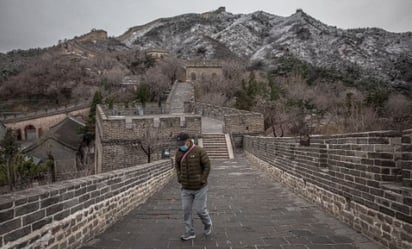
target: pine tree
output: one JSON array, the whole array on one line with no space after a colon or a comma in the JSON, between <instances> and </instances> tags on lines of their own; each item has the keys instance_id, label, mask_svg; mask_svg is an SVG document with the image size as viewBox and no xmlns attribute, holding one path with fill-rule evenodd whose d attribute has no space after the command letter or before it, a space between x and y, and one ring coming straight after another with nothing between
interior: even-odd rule
<instances>
[{"instance_id":1,"label":"pine tree","mask_svg":"<svg viewBox=\"0 0 412 249\"><path fill-rule=\"evenodd\" d=\"M102 95L98 90L94 95L87 121L86 126L81 129L81 133L83 134L83 140L88 146L95 138L95 131L96 115L96 111L97 105L102 103L103 99Z\"/></svg>"},{"instance_id":2,"label":"pine tree","mask_svg":"<svg viewBox=\"0 0 412 249\"><path fill-rule=\"evenodd\" d=\"M10 187L12 191L15 185L17 176L16 175L16 165L15 160L18 154L19 150L16 140L13 134L13 131L9 128L6 132L5 136L0 143L0 156L2 163L2 174L5 179L4 179Z\"/></svg>"}]
</instances>

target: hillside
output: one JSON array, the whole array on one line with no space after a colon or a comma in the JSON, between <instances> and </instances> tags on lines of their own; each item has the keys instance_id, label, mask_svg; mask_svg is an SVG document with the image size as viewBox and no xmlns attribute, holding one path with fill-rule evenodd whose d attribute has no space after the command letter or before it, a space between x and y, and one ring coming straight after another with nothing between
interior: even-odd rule
<instances>
[{"instance_id":1,"label":"hillside","mask_svg":"<svg viewBox=\"0 0 412 249\"><path fill-rule=\"evenodd\" d=\"M354 67L360 69L364 75L388 82L393 87L404 89L411 89L412 81L412 33L393 33L377 28L369 28L345 30L327 25L306 14L303 10L298 10L292 16L282 17L260 11L249 14L234 14L227 12L223 7L216 11L199 14L188 14L175 17L159 19L148 24L131 28L124 34L118 38L122 43L131 48L145 49L159 47L172 51L180 58L217 59L236 57L248 60L250 64L258 64L269 70L276 67L276 58L284 56L291 56L316 66L342 70L347 70Z\"/></svg>"},{"instance_id":2,"label":"hillside","mask_svg":"<svg viewBox=\"0 0 412 249\"><path fill-rule=\"evenodd\" d=\"M393 33L377 28L369 28L345 30L322 23L301 10L287 17L278 16L260 11L248 14L234 14L227 12L223 6L217 10L200 14L188 14L155 20L145 25L133 27L119 37L108 37L104 30L93 30L89 33L63 41L52 47L44 49L17 50L4 54L0 53L0 109L8 111L28 111L49 106L89 101L96 90L108 90L107 94L114 98L111 90L119 86L125 76L136 75L140 81L151 82L148 76L164 71L166 65L161 69L153 69L148 75L146 71L153 66L153 61L146 57L144 51L148 49L159 48L169 51L174 59L166 63L170 68L183 65L182 60L220 60L223 64L229 61L236 61L247 67L240 67L244 72L255 70L273 75L273 77L290 77L290 71L297 71L310 84L317 81L335 82L339 81L366 91L381 87L380 91L396 91L411 96L412 88L412 33ZM227 75L235 67L225 69ZM240 86L239 80L236 87ZM233 93L227 94L233 97Z\"/></svg>"}]
</instances>

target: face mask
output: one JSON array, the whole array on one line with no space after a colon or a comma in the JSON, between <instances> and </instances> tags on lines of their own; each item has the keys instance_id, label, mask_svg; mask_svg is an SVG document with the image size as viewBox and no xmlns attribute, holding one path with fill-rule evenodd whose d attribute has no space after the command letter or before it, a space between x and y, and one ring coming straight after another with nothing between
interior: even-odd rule
<instances>
[{"instance_id":1,"label":"face mask","mask_svg":"<svg viewBox=\"0 0 412 249\"><path fill-rule=\"evenodd\" d=\"M182 146L180 146L180 150L183 151L187 151L188 150L188 146L186 144Z\"/></svg>"}]
</instances>

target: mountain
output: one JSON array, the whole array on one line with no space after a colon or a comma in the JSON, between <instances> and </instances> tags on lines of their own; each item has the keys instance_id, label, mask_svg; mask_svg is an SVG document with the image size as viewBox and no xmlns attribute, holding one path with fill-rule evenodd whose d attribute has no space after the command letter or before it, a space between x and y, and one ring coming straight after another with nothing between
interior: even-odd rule
<instances>
[{"instance_id":1,"label":"mountain","mask_svg":"<svg viewBox=\"0 0 412 249\"><path fill-rule=\"evenodd\" d=\"M292 15L283 17L260 11L248 14L231 14L223 6L215 11L198 14L188 14L155 20L142 26L133 27L118 37L108 37L105 30L93 30L89 33L63 41L53 47L42 49L16 50L6 54L0 53L0 109L8 110L14 109L25 110L34 107L60 105L88 101L96 90L104 87L105 91L118 88L124 76L142 74L153 63L145 54L146 49L158 49L167 50L178 58L186 60L225 60L236 59L248 64L251 69L260 69L276 75L291 71L290 68L297 67L302 75L306 73L308 83L327 75L322 80L329 82L340 80L367 91L380 87L380 92L394 89L412 97L412 32L394 33L377 28L365 28L345 30L322 23L299 9ZM176 64L173 60L167 63Z\"/></svg>"},{"instance_id":2,"label":"mountain","mask_svg":"<svg viewBox=\"0 0 412 249\"><path fill-rule=\"evenodd\" d=\"M215 11L199 14L189 14L168 18L162 18L141 26L132 27L126 33L116 38L128 47L140 49L161 48L171 51L179 57L190 59L224 59L235 57L248 60L250 64L261 64L267 69L276 68L276 58L290 56L309 63L314 66L339 70L349 70L354 67L359 68L363 75L387 82L394 87L412 90L412 32L400 33L393 33L377 28L363 28L346 30L327 25L310 16L300 9L290 16L282 17L260 11L249 14L233 14L228 12L222 7Z\"/></svg>"}]
</instances>

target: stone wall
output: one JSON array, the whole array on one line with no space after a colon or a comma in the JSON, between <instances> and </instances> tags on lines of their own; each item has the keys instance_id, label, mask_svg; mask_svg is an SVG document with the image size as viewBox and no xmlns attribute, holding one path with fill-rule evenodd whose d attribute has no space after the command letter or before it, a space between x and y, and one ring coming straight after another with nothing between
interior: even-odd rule
<instances>
[{"instance_id":1,"label":"stone wall","mask_svg":"<svg viewBox=\"0 0 412 249\"><path fill-rule=\"evenodd\" d=\"M204 116L219 120L224 121L224 133L230 133L235 144L238 148L242 147L243 135L259 135L263 134L264 130L264 119L263 114L259 113L240 110L237 109L219 106L203 103L195 102L195 113Z\"/></svg>"},{"instance_id":2,"label":"stone wall","mask_svg":"<svg viewBox=\"0 0 412 249\"><path fill-rule=\"evenodd\" d=\"M412 248L412 187L410 183L411 163L411 131L406 131L402 133L390 131L383 131L330 136L312 136L310 146L303 146L299 144L299 138L275 138L246 136L244 140L244 148L249 159L275 179L283 183L299 194L316 203L346 223L367 236L381 243L388 248Z\"/></svg>"},{"instance_id":3,"label":"stone wall","mask_svg":"<svg viewBox=\"0 0 412 249\"><path fill-rule=\"evenodd\" d=\"M107 32L104 30L92 30L92 31L77 38L75 40L79 42L91 42L99 40L103 40L107 39Z\"/></svg>"},{"instance_id":4,"label":"stone wall","mask_svg":"<svg viewBox=\"0 0 412 249\"><path fill-rule=\"evenodd\" d=\"M152 161L160 159L164 150L168 150L172 153L176 150L175 141L175 137L179 132L184 131L193 137L199 137L201 134L201 117L197 115L187 115L183 116L169 115L139 116L110 116L103 111L104 109L99 106L97 107L96 128L96 161L95 170L97 173L132 166L137 164L146 163L148 159L141 147L140 143L146 148L150 147L152 149L151 154Z\"/></svg>"},{"instance_id":5,"label":"stone wall","mask_svg":"<svg viewBox=\"0 0 412 249\"><path fill-rule=\"evenodd\" d=\"M4 124L5 123L15 123L19 121L30 120L44 117L51 116L58 114L62 114L74 112L79 111L90 108L90 103L81 103L83 104L64 106L58 108L54 108L36 111L36 112L17 114L7 115L9 114L0 114L0 120L2 120Z\"/></svg>"},{"instance_id":6,"label":"stone wall","mask_svg":"<svg viewBox=\"0 0 412 249\"><path fill-rule=\"evenodd\" d=\"M192 81L208 79L219 79L223 78L223 70L221 66L216 64L217 65L199 63L197 64L191 63L191 65L187 65L186 68L186 81Z\"/></svg>"},{"instance_id":7,"label":"stone wall","mask_svg":"<svg viewBox=\"0 0 412 249\"><path fill-rule=\"evenodd\" d=\"M86 120L90 108L89 107L90 104L85 104L81 105L71 106L47 110L26 114L11 116L4 117L4 125L8 128L10 128L21 135L21 140L27 140L27 135L25 131L26 127L33 126L35 129L35 137L38 138L43 134L47 132L50 128L56 125L62 121L69 116L77 117L79 116Z\"/></svg>"},{"instance_id":8,"label":"stone wall","mask_svg":"<svg viewBox=\"0 0 412 249\"><path fill-rule=\"evenodd\" d=\"M195 112L200 115L224 121L224 133L241 134L262 134L264 130L264 121L263 114L259 113L240 110L232 108L217 106L209 104L196 102L195 105Z\"/></svg>"},{"instance_id":9,"label":"stone wall","mask_svg":"<svg viewBox=\"0 0 412 249\"><path fill-rule=\"evenodd\" d=\"M403 132L402 137L402 157L400 162L402 171L402 181L404 186L407 187L411 187L412 189L412 128L411 130L407 130Z\"/></svg>"},{"instance_id":10,"label":"stone wall","mask_svg":"<svg viewBox=\"0 0 412 249\"><path fill-rule=\"evenodd\" d=\"M113 108L111 109L110 109L106 106L102 106L104 112L114 116L137 116L150 115L154 115L165 114L165 108L161 105L160 107L158 103L145 103L145 105L144 106L140 104L133 106L130 103L130 106L126 108L124 104L114 104Z\"/></svg>"},{"instance_id":11,"label":"stone wall","mask_svg":"<svg viewBox=\"0 0 412 249\"><path fill-rule=\"evenodd\" d=\"M77 248L103 231L137 206L143 203L152 195L159 190L170 180L174 173L172 160L163 160L155 163L142 165L134 167L62 182L46 186L34 188L2 196L0 200L0 248L4 249L19 248Z\"/></svg>"}]
</instances>

